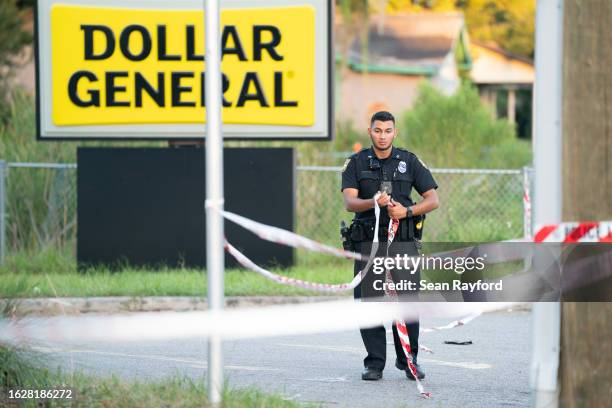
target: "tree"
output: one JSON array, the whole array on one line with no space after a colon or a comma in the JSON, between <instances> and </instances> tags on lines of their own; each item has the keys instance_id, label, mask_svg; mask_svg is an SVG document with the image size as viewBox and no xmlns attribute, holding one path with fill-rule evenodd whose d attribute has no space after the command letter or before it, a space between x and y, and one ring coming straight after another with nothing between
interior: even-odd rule
<instances>
[{"instance_id":1,"label":"tree","mask_svg":"<svg viewBox=\"0 0 612 408\"><path fill-rule=\"evenodd\" d=\"M476 88L465 82L454 95L447 96L427 82L423 82L420 88L418 97L412 109L398 118L399 139L397 144L418 152L420 157L433 167L456 167L465 168L478 167L501 168L515 168L526 165L531 161L530 144L516 139L513 127L507 121L493 119L487 109L482 105Z\"/></svg>"},{"instance_id":2,"label":"tree","mask_svg":"<svg viewBox=\"0 0 612 408\"><path fill-rule=\"evenodd\" d=\"M535 5L535 0L469 0L463 9L470 34L473 39L486 42L494 42L504 49L516 54L532 58L534 51Z\"/></svg>"},{"instance_id":3,"label":"tree","mask_svg":"<svg viewBox=\"0 0 612 408\"><path fill-rule=\"evenodd\" d=\"M16 0L4 0L0 2L0 122L5 121L10 107L8 103L7 104L10 91L10 81L13 74L17 56L22 52L24 46L31 43L32 39L31 34L24 29L23 24L23 13L18 7Z\"/></svg>"},{"instance_id":4,"label":"tree","mask_svg":"<svg viewBox=\"0 0 612 408\"><path fill-rule=\"evenodd\" d=\"M389 0L387 8L390 12L411 12L427 10L438 11L462 11L465 15L467 27L472 39L484 42L493 42L502 48L518 55L532 58L534 50L535 0Z\"/></svg>"}]
</instances>

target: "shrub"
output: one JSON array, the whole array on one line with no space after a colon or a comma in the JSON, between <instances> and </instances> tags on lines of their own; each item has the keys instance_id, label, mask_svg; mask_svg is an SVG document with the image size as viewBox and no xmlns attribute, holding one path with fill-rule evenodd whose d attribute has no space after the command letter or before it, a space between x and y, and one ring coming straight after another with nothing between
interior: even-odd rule
<instances>
[{"instance_id":1,"label":"shrub","mask_svg":"<svg viewBox=\"0 0 612 408\"><path fill-rule=\"evenodd\" d=\"M481 102L476 88L465 82L455 94L447 96L425 81L420 88L419 95L412 109L399 117L398 124L400 133L397 145L404 146L415 152L431 167L480 168L516 168L530 164L531 159L530 143L516 139L514 127L505 120L496 120Z\"/></svg>"},{"instance_id":2,"label":"shrub","mask_svg":"<svg viewBox=\"0 0 612 408\"><path fill-rule=\"evenodd\" d=\"M10 83L13 73L16 58L22 51L24 46L31 43L32 37L30 33L23 28L23 12L19 10L16 0L4 0L0 2L0 123L7 123L7 119L10 110L9 95L11 85Z\"/></svg>"}]
</instances>

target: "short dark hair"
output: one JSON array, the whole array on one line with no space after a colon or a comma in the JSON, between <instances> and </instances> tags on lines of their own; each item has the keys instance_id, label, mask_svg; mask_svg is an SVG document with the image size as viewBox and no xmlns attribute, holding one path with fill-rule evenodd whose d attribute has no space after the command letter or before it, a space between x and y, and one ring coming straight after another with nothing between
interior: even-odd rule
<instances>
[{"instance_id":1,"label":"short dark hair","mask_svg":"<svg viewBox=\"0 0 612 408\"><path fill-rule=\"evenodd\" d=\"M395 127L395 119L394 117L390 112L386 111L379 111L374 114L371 119L370 125L372 126L372 124L376 121L380 121L384 122L388 121L392 121Z\"/></svg>"}]
</instances>

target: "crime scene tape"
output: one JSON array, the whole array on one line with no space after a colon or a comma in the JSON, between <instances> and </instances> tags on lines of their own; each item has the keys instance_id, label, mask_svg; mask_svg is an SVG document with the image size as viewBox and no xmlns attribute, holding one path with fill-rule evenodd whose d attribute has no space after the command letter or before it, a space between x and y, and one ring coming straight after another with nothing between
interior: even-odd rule
<instances>
[{"instance_id":1,"label":"crime scene tape","mask_svg":"<svg viewBox=\"0 0 612 408\"><path fill-rule=\"evenodd\" d=\"M233 256L240 265L266 278L281 284L293 286L308 290L324 292L345 292L353 289L358 286L369 270L373 259L373 253L376 253L378 240L374 240L368 262L361 272L355 276L352 281L339 284L330 284L306 281L274 273L263 268L256 264L226 240L225 247L229 254ZM501 249L495 247L495 244L484 244L477 247L482 251L487 251L488 258L486 263L491 264L524 259L527 255L522 248L518 247L514 248L505 247ZM429 256L443 257L447 258L460 257L465 257L475 250L476 246L465 247L465 248L437 253ZM262 228L268 226L261 224Z\"/></svg>"},{"instance_id":2,"label":"crime scene tape","mask_svg":"<svg viewBox=\"0 0 612 408\"><path fill-rule=\"evenodd\" d=\"M400 316L409 321L425 316L435 318L456 318L477 313L493 312L515 307L519 303L513 302L496 303L492 302L477 302L455 303L451 307L444 303L363 302L347 299L304 304L280 305L231 310L175 313L177 312L147 312L112 316L90 315L60 316L41 318L28 317L14 320L0 319L0 341L12 342L59 341L129 341L181 339L217 336L225 340L260 338L275 336L311 334L334 331L352 330L361 327L374 327Z\"/></svg>"},{"instance_id":3,"label":"crime scene tape","mask_svg":"<svg viewBox=\"0 0 612 408\"><path fill-rule=\"evenodd\" d=\"M568 244L570 252L574 244L585 243L612 243L612 221L602 221L598 222L566 222L539 226L534 236L534 243L557 243ZM571 290L604 281L612 276L612 251L608 250L579 259L563 265L563 280L559 283L561 293L565 293ZM598 300L609 301L604 298Z\"/></svg>"},{"instance_id":4,"label":"crime scene tape","mask_svg":"<svg viewBox=\"0 0 612 408\"><path fill-rule=\"evenodd\" d=\"M361 254L329 246L280 228L263 224L249 219L234 213L211 207L215 210L220 212L223 217L237 224L254 233L264 240L298 248L306 249L312 251L329 254L334 256L352 259L361 260L362 258ZM379 210L376 218L379 218Z\"/></svg>"},{"instance_id":5,"label":"crime scene tape","mask_svg":"<svg viewBox=\"0 0 612 408\"><path fill-rule=\"evenodd\" d=\"M431 398L433 393L425 391L425 390L418 376L417 369L413 358L408 329L405 320L400 317L395 317L394 322L400 340L400 344L405 357L408 369L413 377L418 391L423 398ZM399 227L399 220L393 217L389 222L387 233L387 240L390 245L393 242ZM398 302L398 296L396 291L389 286L385 286L384 292L386 296ZM389 269L385 267L385 279L387 283L393 283L393 278ZM389 245L386 248L386 255L388 258ZM393 206L393 202L388 205Z\"/></svg>"},{"instance_id":6,"label":"crime scene tape","mask_svg":"<svg viewBox=\"0 0 612 408\"><path fill-rule=\"evenodd\" d=\"M342 292L354 289L361 282L362 278L361 274L356 275L351 282L339 284L332 284L311 282L289 277L271 272L259 266L253 262L229 243L230 242L225 241L225 248L229 254L233 256L242 266L261 275L262 276L280 284L289 285L315 291L332 292Z\"/></svg>"},{"instance_id":7,"label":"crime scene tape","mask_svg":"<svg viewBox=\"0 0 612 408\"><path fill-rule=\"evenodd\" d=\"M567 243L590 242L612 242L612 221L602 221L600 222L568 222L539 226L536 230L534 237L534 242L558 242Z\"/></svg>"},{"instance_id":8,"label":"crime scene tape","mask_svg":"<svg viewBox=\"0 0 612 408\"><path fill-rule=\"evenodd\" d=\"M375 209L375 227L374 238L367 265L349 282L338 284L331 284L312 282L287 277L267 270L257 265L245 255L227 241L225 241L225 249L244 267L260 275L277 283L314 291L329 292L347 292L357 287L369 270L375 254L378 248L378 232L380 216L380 208L376 204ZM233 213L221 210L213 206L208 206L229 220L254 233L261 238L271 242L328 254L333 256L357 260L363 260L364 257L360 254L328 246L286 230L257 222ZM487 262L489 264L519 260L525 257L524 253L519 247L512 251L505 250L501 252L495 248L494 244L485 244L478 246L490 252ZM429 256L447 257L464 257L477 247L469 246L464 248L433 254ZM373 198L377 200L378 195Z\"/></svg>"},{"instance_id":9,"label":"crime scene tape","mask_svg":"<svg viewBox=\"0 0 612 408\"><path fill-rule=\"evenodd\" d=\"M440 326L428 328L424 328L420 329L420 332L423 333L451 329L456 327L465 325L481 315L483 312L476 312L462 319L457 320L453 321L448 324L444 326Z\"/></svg>"},{"instance_id":10,"label":"crime scene tape","mask_svg":"<svg viewBox=\"0 0 612 408\"><path fill-rule=\"evenodd\" d=\"M524 171L523 174L523 196L524 234L524 238L532 238L532 209L530 192L531 188L529 177L527 175L528 173Z\"/></svg>"},{"instance_id":11,"label":"crime scene tape","mask_svg":"<svg viewBox=\"0 0 612 408\"><path fill-rule=\"evenodd\" d=\"M376 204L374 209L376 218L375 237L366 266L355 276L351 282L339 284L331 284L311 282L276 274L258 266L225 239L224 248L244 267L259 274L264 277L278 283L315 291L330 292L342 292L351 290L358 286L370 268L375 254L378 249L378 234L380 214L380 207ZM214 210L220 212L225 218L238 224L259 236L259 237L268 241L313 251L326 253L335 256L359 260L363 258L360 254L331 247L317 242L289 231L257 222L230 212L219 210L218 207L210 206ZM373 198L375 202L380 195L378 192Z\"/></svg>"}]
</instances>

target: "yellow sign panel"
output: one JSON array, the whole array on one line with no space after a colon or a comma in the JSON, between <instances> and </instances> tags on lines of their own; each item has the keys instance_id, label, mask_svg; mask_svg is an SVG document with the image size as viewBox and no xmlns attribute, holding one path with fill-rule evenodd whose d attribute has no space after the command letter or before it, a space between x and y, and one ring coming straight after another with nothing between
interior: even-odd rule
<instances>
[{"instance_id":1,"label":"yellow sign panel","mask_svg":"<svg viewBox=\"0 0 612 408\"><path fill-rule=\"evenodd\" d=\"M52 83L52 119L55 126L141 124L202 124L205 118L204 85L205 81L203 12L195 10L127 9L56 4L51 7ZM242 9L228 9L221 12L222 41L223 123L233 124L312 126L315 120L315 9L307 6Z\"/></svg>"}]
</instances>

